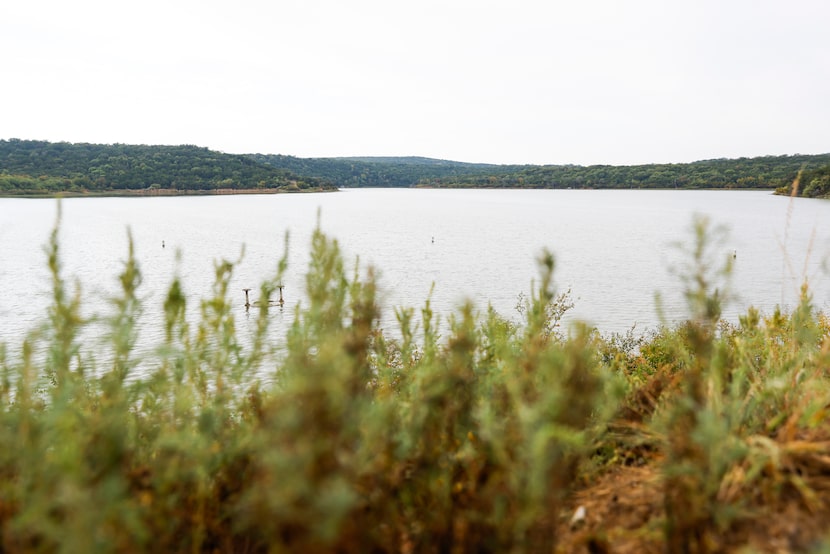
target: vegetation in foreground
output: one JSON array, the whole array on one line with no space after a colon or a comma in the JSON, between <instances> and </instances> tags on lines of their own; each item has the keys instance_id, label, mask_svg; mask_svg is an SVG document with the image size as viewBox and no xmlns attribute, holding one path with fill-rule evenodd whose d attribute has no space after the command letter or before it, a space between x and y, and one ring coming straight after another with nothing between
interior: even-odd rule
<instances>
[{"instance_id":1,"label":"vegetation in foreground","mask_svg":"<svg viewBox=\"0 0 830 554\"><path fill-rule=\"evenodd\" d=\"M105 321L110 332L94 350L80 344L81 298L61 276L57 230L46 249L53 278L53 300L45 326L30 333L16 357L0 347L0 516L3 552L734 552L827 552L830 508L830 325L813 307L806 286L799 306L790 313L749 311L734 325L719 319L728 262L722 263L704 221L698 221L683 285L691 309L687 322L640 338L630 334L604 337L580 324L565 330L559 325L569 299L553 290L553 256L543 254L539 284L518 308L523 321L517 324L489 310L479 318L470 304L440 323L426 304L419 312L399 308L396 339L377 328L376 283L372 271L348 273L336 242L316 231L306 280L308 304L297 309L286 337L271 336L267 306L259 309L256 335L244 346L237 336L228 287L234 265L218 262L213 296L190 307L177 279L165 297L165 340L154 353L139 359L135 353L141 274L130 251L118 279L122 289ZM269 297L285 268L282 262L274 279L262 284L261 295Z\"/></svg>"}]
</instances>

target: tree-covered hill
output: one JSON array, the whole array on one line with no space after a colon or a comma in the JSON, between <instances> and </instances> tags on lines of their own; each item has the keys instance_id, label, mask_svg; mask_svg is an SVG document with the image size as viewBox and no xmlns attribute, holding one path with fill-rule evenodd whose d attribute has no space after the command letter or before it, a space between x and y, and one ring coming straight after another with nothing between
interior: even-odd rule
<instances>
[{"instance_id":1,"label":"tree-covered hill","mask_svg":"<svg viewBox=\"0 0 830 554\"><path fill-rule=\"evenodd\" d=\"M467 163L420 157L377 157L309 158L270 154L230 155L191 145L171 146L71 144L13 139L0 141L0 194L47 194L57 192L180 192L230 190L324 190L342 187L570 188L577 189L606 188L679 188L782 189L791 184L800 170L805 172L800 193L810 196L826 195L830 190L819 169L830 165L830 154L769 156L750 158L707 160L681 164L655 164L624 166L598 165L502 165Z\"/></svg>"},{"instance_id":2,"label":"tree-covered hill","mask_svg":"<svg viewBox=\"0 0 830 554\"><path fill-rule=\"evenodd\" d=\"M301 158L283 155L253 154L252 158L261 163L303 175L310 175L331 181L339 187L411 187L428 180L441 179L449 179L482 174L498 174L518 170L520 166L504 166L488 164L475 164L419 157L358 157L336 158Z\"/></svg>"},{"instance_id":3,"label":"tree-covered hill","mask_svg":"<svg viewBox=\"0 0 830 554\"><path fill-rule=\"evenodd\" d=\"M35 141L12 139L0 141L0 192L7 194L44 194L57 192L94 193L111 192L176 190L184 192L252 189L261 190L273 190L334 189L333 185L325 180L314 177L300 177L287 170L260 163L247 156L226 154L191 145L173 146L115 145Z\"/></svg>"},{"instance_id":4,"label":"tree-covered hill","mask_svg":"<svg viewBox=\"0 0 830 554\"><path fill-rule=\"evenodd\" d=\"M679 164L654 164L623 166L599 165L586 166L572 165L508 165L472 164L426 158L399 157L301 158L289 156L256 154L252 156L255 160L300 174L326 179L341 187L407 187L412 186L494 188L689 188L774 189L791 183L800 169L810 169L830 164L830 154L769 156L750 158L708 160Z\"/></svg>"},{"instance_id":5,"label":"tree-covered hill","mask_svg":"<svg viewBox=\"0 0 830 554\"><path fill-rule=\"evenodd\" d=\"M771 189L785 186L793 181L800 169L811 169L830 164L830 154L816 155L770 156L750 158L708 160L682 164L656 164L625 166L595 165L591 166L562 165L552 166L523 166L514 170L492 173L438 178L422 181L422 185L442 187L533 188L572 188L577 189L592 188L667 188L690 189L716 188L739 189Z\"/></svg>"},{"instance_id":6,"label":"tree-covered hill","mask_svg":"<svg viewBox=\"0 0 830 554\"><path fill-rule=\"evenodd\" d=\"M783 186L775 192L779 194L790 194L794 192L796 195L812 198L826 198L830 197L830 164L822 167L806 170L801 173L799 181L799 186L794 189L790 186Z\"/></svg>"}]
</instances>

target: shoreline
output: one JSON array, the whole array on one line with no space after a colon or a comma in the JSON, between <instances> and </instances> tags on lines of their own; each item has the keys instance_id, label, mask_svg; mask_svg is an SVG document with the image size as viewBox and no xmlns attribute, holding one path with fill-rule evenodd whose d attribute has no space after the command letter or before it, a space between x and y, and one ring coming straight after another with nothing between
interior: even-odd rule
<instances>
[{"instance_id":1,"label":"shoreline","mask_svg":"<svg viewBox=\"0 0 830 554\"><path fill-rule=\"evenodd\" d=\"M293 190L277 189L223 189L201 190L157 189L150 190L146 189L129 189L114 191L64 191L44 193L34 192L11 193L7 191L0 191L0 198L30 198L34 199L53 198L87 198L110 197L163 197L186 196L199 196L261 194L285 194L331 192L337 192L338 189L317 188L310 189L297 189Z\"/></svg>"},{"instance_id":2,"label":"shoreline","mask_svg":"<svg viewBox=\"0 0 830 554\"><path fill-rule=\"evenodd\" d=\"M305 189L270 189L262 188L193 190L181 189L132 189L101 191L24 192L16 193L8 191L0 191L0 198L31 198L35 199L52 198L144 197L210 196L221 195L287 194L306 193L337 192L342 188L326 188L316 187ZM348 188L396 188L466 190L579 190L583 191L606 190L628 190L632 191L655 190L692 191L766 191L783 196L774 189L764 187L750 188L730 188L726 187L712 188L684 188L678 189L657 187L637 188L614 187L600 188L576 188L572 189L551 187L467 187L420 185L414 185L410 187L344 187Z\"/></svg>"}]
</instances>

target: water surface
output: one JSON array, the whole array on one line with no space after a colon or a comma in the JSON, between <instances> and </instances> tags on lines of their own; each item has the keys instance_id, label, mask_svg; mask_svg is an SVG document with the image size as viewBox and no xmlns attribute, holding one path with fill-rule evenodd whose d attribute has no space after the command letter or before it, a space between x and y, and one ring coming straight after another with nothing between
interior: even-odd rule
<instances>
[{"instance_id":1,"label":"water surface","mask_svg":"<svg viewBox=\"0 0 830 554\"><path fill-rule=\"evenodd\" d=\"M210 296L215 260L238 261L231 288L242 332L252 325L245 313L243 288L256 288L263 279L273 276L289 232L288 273L284 278L286 306L273 314L277 334L286 327L298 302L302 302L311 233L316 226L339 241L349 263L378 267L385 308L383 327L394 328L393 306L421 307L432 289L432 307L444 317L469 298L482 310L489 304L508 318L518 318L515 307L519 294L528 294L538 274L537 257L546 247L556 255L556 281L559 291L570 289L575 305L570 318L584 319L604 332L623 332L635 324L640 331L662 322L655 308L655 293L662 294L666 318L674 321L686 315L678 277L670 271L680 258L674 242L690 242L693 215L702 213L728 229L728 237L719 250L723 257L735 254L731 285L736 298L725 311L732 318L751 304L770 312L776 305L793 306L800 283L808 278L817 307L825 308L830 300L830 283L823 265L830 243L830 202L778 197L767 192L725 191L635 191L352 189L333 193L281 195L131 198L73 198L63 200L59 234L64 275L81 283L88 313L107 312L107 300L117 288L116 278L126 258L129 228L143 275L141 294L145 302L144 341L160 340L161 302L175 274L181 275L194 312L197 299ZM50 291L44 246L56 221L58 202L50 199L0 199L0 339L13 344L45 317Z\"/></svg>"}]
</instances>

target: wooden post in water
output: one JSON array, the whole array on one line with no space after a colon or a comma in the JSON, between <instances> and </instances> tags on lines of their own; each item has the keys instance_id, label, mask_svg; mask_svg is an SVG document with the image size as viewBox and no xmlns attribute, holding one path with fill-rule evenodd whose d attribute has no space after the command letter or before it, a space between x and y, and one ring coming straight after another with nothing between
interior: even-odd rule
<instances>
[{"instance_id":1,"label":"wooden post in water","mask_svg":"<svg viewBox=\"0 0 830 554\"><path fill-rule=\"evenodd\" d=\"M278 285L280 296L278 302L268 300L264 305L267 306L273 305L278 303L280 307L284 305L283 291L284 285ZM243 290L245 294L245 304L246 312L252 305L260 305L260 301L258 301L251 303L249 299L249 294L250 288L244 288Z\"/></svg>"}]
</instances>

